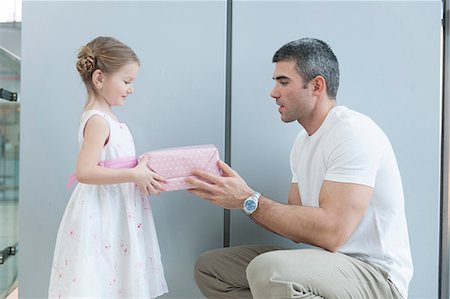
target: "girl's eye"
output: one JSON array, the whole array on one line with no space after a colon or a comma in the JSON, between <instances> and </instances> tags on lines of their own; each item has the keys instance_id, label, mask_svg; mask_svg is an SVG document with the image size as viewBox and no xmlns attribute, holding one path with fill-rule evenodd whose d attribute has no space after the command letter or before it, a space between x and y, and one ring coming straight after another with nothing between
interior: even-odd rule
<instances>
[{"instance_id":1,"label":"girl's eye","mask_svg":"<svg viewBox=\"0 0 450 299\"><path fill-rule=\"evenodd\" d=\"M130 82L128 81L122 81L126 84L130 84Z\"/></svg>"}]
</instances>

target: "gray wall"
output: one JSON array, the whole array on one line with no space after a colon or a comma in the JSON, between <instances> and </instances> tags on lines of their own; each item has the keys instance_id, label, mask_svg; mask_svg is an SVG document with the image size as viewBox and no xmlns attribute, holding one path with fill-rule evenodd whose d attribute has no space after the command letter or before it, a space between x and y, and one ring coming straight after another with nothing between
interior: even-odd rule
<instances>
[{"instance_id":1,"label":"gray wall","mask_svg":"<svg viewBox=\"0 0 450 299\"><path fill-rule=\"evenodd\" d=\"M77 154L77 134L79 119L85 100L85 89L75 69L76 53L81 46L98 35L112 35L125 42L137 52L142 65L135 84L135 93L129 97L126 106L115 110L121 119L127 123L134 136L138 153L153 149L194 144L216 144L223 157L224 139L225 34L225 2L186 3L181 2L23 2L23 81L21 149L21 168L20 249L20 298L42 298L46 296L53 250L60 219L71 193L64 185L74 168ZM186 192L177 191L150 198L152 205L170 293L166 298L192 298L200 296L192 278L192 271L195 260L203 251L222 246L222 210L192 196Z\"/></svg>"},{"instance_id":2,"label":"gray wall","mask_svg":"<svg viewBox=\"0 0 450 299\"><path fill-rule=\"evenodd\" d=\"M367 2L306 2L292 1L279 3L263 1L257 2L240 1L234 4L233 43L233 99L232 164L253 188L270 197L286 202L290 179L289 154L292 143L300 128L297 123L283 124L270 93L273 84L272 77L274 66L270 63L273 54L283 43L302 37L317 37L329 42L340 62L341 77L337 103L369 115L386 132L396 153L403 181L406 205L406 211L415 273L410 286L409 298L438 298L439 211L440 131L440 3L427 1ZM258 243L276 243L291 247L302 247L258 227L240 211L232 211L231 224L231 244Z\"/></svg>"},{"instance_id":3,"label":"gray wall","mask_svg":"<svg viewBox=\"0 0 450 299\"><path fill-rule=\"evenodd\" d=\"M226 1L53 2L24 1L23 17L22 128L21 134L20 279L21 298L45 297L56 231L71 191L64 188L67 176L74 170L77 151L76 136L80 112L84 103L84 88L74 68L76 51L81 45L97 35L113 35L127 43L136 50L143 63L136 85L136 92L125 107L115 111L128 123L134 135L138 151L180 145L210 143L217 144L224 158L225 74L225 47ZM410 298L437 298L438 276L440 103L439 89L440 1L345 2L341 1L234 1L233 20L232 93L232 125L231 156L232 166L258 191L285 202L290 180L288 157L291 144L299 129L298 124L283 124L269 95L272 85L272 54L285 42L305 36L320 37L330 43L340 61L341 79L338 102L372 117L389 136L396 152L403 179L415 274L410 287ZM222 245L222 210L182 192L174 192L151 198L170 291L164 298L198 298L199 294L192 279L192 267L196 257L204 251ZM258 227L239 211L232 211L231 245L246 243L277 243L292 247L298 246L289 241L269 233Z\"/></svg>"}]
</instances>

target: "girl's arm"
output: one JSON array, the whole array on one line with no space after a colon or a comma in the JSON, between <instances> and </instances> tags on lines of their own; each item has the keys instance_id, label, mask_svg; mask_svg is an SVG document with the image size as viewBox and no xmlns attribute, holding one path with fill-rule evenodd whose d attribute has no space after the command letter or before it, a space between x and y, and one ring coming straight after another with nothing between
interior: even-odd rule
<instances>
[{"instance_id":1,"label":"girl's arm","mask_svg":"<svg viewBox=\"0 0 450 299\"><path fill-rule=\"evenodd\" d=\"M101 156L101 152L104 146L108 142L109 134L109 126L106 120L100 116L94 115L88 120L84 130L84 140L79 155L76 168L76 175L79 182L87 184L101 185L134 182L145 195L152 193L158 193L165 190L160 183L166 181L164 178L149 170L147 166L148 158L144 156L135 168L127 169L113 169L97 166Z\"/></svg>"}]
</instances>

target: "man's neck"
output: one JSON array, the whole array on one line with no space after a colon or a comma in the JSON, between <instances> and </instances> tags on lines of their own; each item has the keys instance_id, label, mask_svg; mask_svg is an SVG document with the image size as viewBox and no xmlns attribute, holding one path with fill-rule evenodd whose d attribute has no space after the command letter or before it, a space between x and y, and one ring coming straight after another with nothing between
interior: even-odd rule
<instances>
[{"instance_id":1,"label":"man's neck","mask_svg":"<svg viewBox=\"0 0 450 299\"><path fill-rule=\"evenodd\" d=\"M313 135L321 126L331 109L336 106L336 99L331 99L327 97L320 100L319 101L310 115L307 119L297 120L303 127L305 129L309 136Z\"/></svg>"}]
</instances>

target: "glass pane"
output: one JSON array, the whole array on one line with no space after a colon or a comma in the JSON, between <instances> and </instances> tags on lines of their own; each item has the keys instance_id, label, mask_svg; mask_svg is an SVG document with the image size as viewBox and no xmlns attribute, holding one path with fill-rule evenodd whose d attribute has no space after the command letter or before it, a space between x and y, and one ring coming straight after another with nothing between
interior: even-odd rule
<instances>
[{"instance_id":1,"label":"glass pane","mask_svg":"<svg viewBox=\"0 0 450 299\"><path fill-rule=\"evenodd\" d=\"M1 0L0 9L0 22L20 22L22 13L21 14L22 8L22 0Z\"/></svg>"},{"instance_id":2,"label":"glass pane","mask_svg":"<svg viewBox=\"0 0 450 299\"><path fill-rule=\"evenodd\" d=\"M20 83L20 59L0 48L0 155L0 298L5 298L16 285L18 268L16 251L18 250L18 208L19 186L19 132L20 106L19 102L12 102L8 100L11 93L19 93Z\"/></svg>"}]
</instances>

